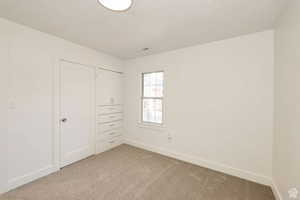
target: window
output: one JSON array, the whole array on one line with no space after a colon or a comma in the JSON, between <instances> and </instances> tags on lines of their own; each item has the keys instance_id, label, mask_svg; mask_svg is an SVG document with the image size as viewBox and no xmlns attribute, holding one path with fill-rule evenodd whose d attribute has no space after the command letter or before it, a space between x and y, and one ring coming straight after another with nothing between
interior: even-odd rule
<instances>
[{"instance_id":1,"label":"window","mask_svg":"<svg viewBox=\"0 0 300 200\"><path fill-rule=\"evenodd\" d=\"M151 123L161 125L163 124L163 99L164 77L164 72L154 72L150 73L143 73L142 76L142 123Z\"/></svg>"}]
</instances>

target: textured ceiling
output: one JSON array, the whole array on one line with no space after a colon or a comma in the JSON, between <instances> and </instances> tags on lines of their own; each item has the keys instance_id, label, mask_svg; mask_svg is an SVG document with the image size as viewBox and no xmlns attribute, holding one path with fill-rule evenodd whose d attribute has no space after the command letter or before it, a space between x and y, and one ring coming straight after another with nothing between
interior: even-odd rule
<instances>
[{"instance_id":1,"label":"textured ceiling","mask_svg":"<svg viewBox=\"0 0 300 200\"><path fill-rule=\"evenodd\" d=\"M113 12L105 8L98 4L97 0L0 0L0 17L8 19L57 36L85 46L111 54L121 58L132 58L180 48L184 47L228 38L240 35L271 29L284 6L287 0L155 0L133 0L133 6L126 12ZM145 52L141 50L146 47L151 49Z\"/></svg>"}]
</instances>

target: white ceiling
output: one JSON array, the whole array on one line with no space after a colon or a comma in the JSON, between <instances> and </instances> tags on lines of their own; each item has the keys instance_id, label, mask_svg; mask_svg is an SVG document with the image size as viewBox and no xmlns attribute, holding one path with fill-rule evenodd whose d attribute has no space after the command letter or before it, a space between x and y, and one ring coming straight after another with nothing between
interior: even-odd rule
<instances>
[{"instance_id":1,"label":"white ceiling","mask_svg":"<svg viewBox=\"0 0 300 200\"><path fill-rule=\"evenodd\" d=\"M0 0L0 17L6 18L11 20L60 37L91 48L98 50L123 58L132 58L141 56L208 42L219 40L272 28L287 0L133 0L133 6L126 12L113 12L105 8L98 4L97 0ZM150 47L150 51L144 52L141 50L146 47Z\"/></svg>"}]
</instances>

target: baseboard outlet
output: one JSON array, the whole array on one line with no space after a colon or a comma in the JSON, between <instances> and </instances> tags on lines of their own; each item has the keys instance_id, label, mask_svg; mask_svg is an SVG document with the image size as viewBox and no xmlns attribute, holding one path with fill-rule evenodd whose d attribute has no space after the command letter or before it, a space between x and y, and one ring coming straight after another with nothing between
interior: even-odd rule
<instances>
[{"instance_id":1,"label":"baseboard outlet","mask_svg":"<svg viewBox=\"0 0 300 200\"><path fill-rule=\"evenodd\" d=\"M34 172L29 173L22 176L11 179L8 181L8 185L4 192L7 192L11 190L21 186L25 184L29 183L42 177L46 176L59 170L59 168L52 166L48 166Z\"/></svg>"},{"instance_id":2,"label":"baseboard outlet","mask_svg":"<svg viewBox=\"0 0 300 200\"><path fill-rule=\"evenodd\" d=\"M274 194L276 200L283 200L282 195L281 195L277 186L274 180L273 183L271 187Z\"/></svg>"},{"instance_id":3,"label":"baseboard outlet","mask_svg":"<svg viewBox=\"0 0 300 200\"><path fill-rule=\"evenodd\" d=\"M247 180L272 187L273 183L271 178L261 175L257 174L247 171L238 169L218 163L193 156L188 155L176 152L172 152L164 149L148 145L138 142L126 139L124 141L125 145L126 144L140 148L157 153L170 157L183 161L207 168L224 173L230 175L234 176Z\"/></svg>"}]
</instances>

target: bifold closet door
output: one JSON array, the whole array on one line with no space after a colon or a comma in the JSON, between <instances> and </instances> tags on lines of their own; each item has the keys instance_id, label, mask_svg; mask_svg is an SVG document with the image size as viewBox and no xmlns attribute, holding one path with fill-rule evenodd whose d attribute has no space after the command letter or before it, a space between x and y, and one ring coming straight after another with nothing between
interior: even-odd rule
<instances>
[{"instance_id":1,"label":"bifold closet door","mask_svg":"<svg viewBox=\"0 0 300 200\"><path fill-rule=\"evenodd\" d=\"M61 167L65 166L94 154L94 130L95 88L95 73L94 69L79 64L75 64L67 62L61 62L60 77L60 141L61 145L60 152L60 163Z\"/></svg>"},{"instance_id":2,"label":"bifold closet door","mask_svg":"<svg viewBox=\"0 0 300 200\"><path fill-rule=\"evenodd\" d=\"M99 105L103 106L104 105L119 105L123 103L122 99L123 91L122 93L123 83L123 75L119 73L109 71L105 70L97 70L97 78L96 82L97 88L97 100L96 104L99 106Z\"/></svg>"}]
</instances>

